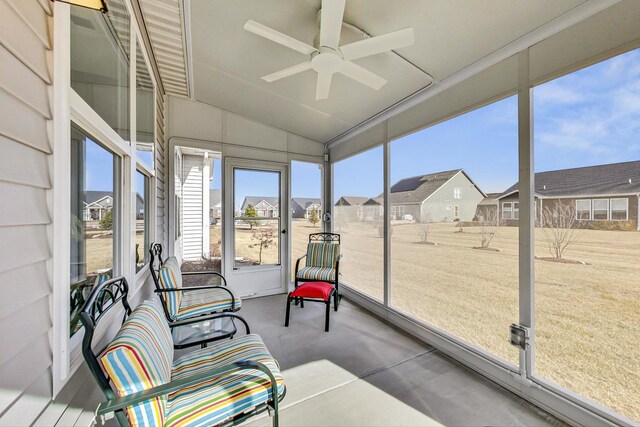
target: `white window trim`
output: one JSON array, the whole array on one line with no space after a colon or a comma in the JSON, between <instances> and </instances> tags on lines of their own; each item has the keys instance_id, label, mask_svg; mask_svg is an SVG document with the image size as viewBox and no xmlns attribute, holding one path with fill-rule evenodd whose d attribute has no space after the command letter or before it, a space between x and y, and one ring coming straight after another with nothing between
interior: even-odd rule
<instances>
[{"instance_id":1,"label":"white window trim","mask_svg":"<svg viewBox=\"0 0 640 427\"><path fill-rule=\"evenodd\" d=\"M613 199L609 199L609 219L612 221L628 221L629 219L629 199L627 198L611 198ZM625 202L625 210L626 212L625 219L614 219L612 213L613 211L612 206L612 202L614 201L618 201L620 200L624 200Z\"/></svg>"},{"instance_id":2,"label":"white window trim","mask_svg":"<svg viewBox=\"0 0 640 427\"><path fill-rule=\"evenodd\" d=\"M148 266L135 273L135 238L126 238L126 230L135 233L131 223L135 224L135 192L132 182L136 168L143 170L149 177L150 218L149 229L151 242L156 239L156 217L157 209L155 172L138 160L135 144L135 77L135 67L138 41L142 39L130 1L126 0L126 4L130 17L130 71L129 75L130 117L130 143L122 139L70 86L70 5L59 2L53 2L53 110L53 187L51 200L52 210L52 256L49 262L53 280L53 297L52 376L53 398L59 393L83 362L80 345L83 334L82 330L69 338L69 298L70 250L69 246L70 224L69 206L70 202L70 127L72 121L122 159L121 168L120 187L123 197L121 204L121 231L119 248L116 252L122 273L130 284L129 298L133 298L150 274ZM153 84L154 144L155 136L157 82L153 73L149 72ZM141 49L149 71L149 57L142 42ZM114 311L109 313L107 321L118 313ZM154 145L154 169L156 162ZM132 197L125 197L127 193Z\"/></svg>"},{"instance_id":3,"label":"white window trim","mask_svg":"<svg viewBox=\"0 0 640 427\"><path fill-rule=\"evenodd\" d=\"M592 218L592 200L590 199L578 199L575 201L576 211L576 218L577 220L586 221L590 221ZM578 202L588 202L589 204L589 210L588 208L589 213L589 217L585 219L584 218L580 218L579 212L581 211L578 207Z\"/></svg>"},{"instance_id":4,"label":"white window trim","mask_svg":"<svg viewBox=\"0 0 640 427\"><path fill-rule=\"evenodd\" d=\"M455 187L454 190L454 199L461 199L462 197L462 188L460 187Z\"/></svg>"}]
</instances>

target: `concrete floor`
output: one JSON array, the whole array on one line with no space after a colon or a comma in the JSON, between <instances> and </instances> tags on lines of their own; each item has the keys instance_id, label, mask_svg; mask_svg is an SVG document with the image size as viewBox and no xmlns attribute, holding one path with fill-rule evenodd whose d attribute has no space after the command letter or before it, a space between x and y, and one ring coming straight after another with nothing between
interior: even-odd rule
<instances>
[{"instance_id":1,"label":"concrete floor","mask_svg":"<svg viewBox=\"0 0 640 427\"><path fill-rule=\"evenodd\" d=\"M285 295L243 301L241 314L249 323L253 332L259 334L281 366L288 390L280 410L281 426L412 425L483 426L563 426L562 422L522 399L458 363L429 346L398 330L346 300L342 301L338 312L331 312L331 332L324 333L324 305L315 303L306 304L304 309L292 306L290 327L284 328ZM265 416L252 420L249 425L270 425L270 419Z\"/></svg>"}]
</instances>

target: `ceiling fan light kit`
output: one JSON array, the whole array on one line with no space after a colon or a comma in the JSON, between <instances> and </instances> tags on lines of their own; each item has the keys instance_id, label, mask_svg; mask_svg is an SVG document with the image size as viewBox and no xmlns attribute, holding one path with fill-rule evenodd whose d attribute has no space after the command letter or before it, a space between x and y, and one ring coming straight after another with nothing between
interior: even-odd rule
<instances>
[{"instance_id":1,"label":"ceiling fan light kit","mask_svg":"<svg viewBox=\"0 0 640 427\"><path fill-rule=\"evenodd\" d=\"M318 74L316 86L316 100L328 98L333 74L339 73L348 77L375 90L379 90L387 81L376 74L352 62L353 60L374 55L412 45L414 41L413 28L407 28L338 47L339 42L345 5L345 0L323 0L320 12L320 31L316 42L318 46L314 47L252 20L248 20L244 25L244 29L255 34L301 53L310 56L307 61L261 77L269 83L312 69Z\"/></svg>"}]
</instances>

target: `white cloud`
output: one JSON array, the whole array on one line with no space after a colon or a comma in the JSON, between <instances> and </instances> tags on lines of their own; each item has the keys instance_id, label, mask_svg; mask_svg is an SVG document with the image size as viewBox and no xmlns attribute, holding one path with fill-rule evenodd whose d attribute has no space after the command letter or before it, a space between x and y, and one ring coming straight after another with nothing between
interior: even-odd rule
<instances>
[{"instance_id":1,"label":"white cloud","mask_svg":"<svg viewBox=\"0 0 640 427\"><path fill-rule=\"evenodd\" d=\"M638 153L640 138L640 52L632 52L540 86L536 90L536 109L534 113L537 126L536 140L547 147L594 155L603 155L602 162L607 161L607 157L617 160L626 153Z\"/></svg>"}]
</instances>

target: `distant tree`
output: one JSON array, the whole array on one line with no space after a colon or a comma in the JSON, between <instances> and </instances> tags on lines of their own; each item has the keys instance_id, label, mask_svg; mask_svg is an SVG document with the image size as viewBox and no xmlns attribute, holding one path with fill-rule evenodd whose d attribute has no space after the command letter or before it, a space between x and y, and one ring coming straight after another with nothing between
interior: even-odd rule
<instances>
[{"instance_id":1,"label":"distant tree","mask_svg":"<svg viewBox=\"0 0 640 427\"><path fill-rule=\"evenodd\" d=\"M579 239L581 222L576 218L576 209L574 204L564 204L557 201L553 207L545 207L541 215L537 220L537 224L541 229L548 246L548 249L551 256L558 259L562 258L565 250Z\"/></svg>"},{"instance_id":2,"label":"distant tree","mask_svg":"<svg viewBox=\"0 0 640 427\"><path fill-rule=\"evenodd\" d=\"M315 210L312 210L309 218L309 222L310 222L315 226L320 220L318 213L318 211L314 209Z\"/></svg>"},{"instance_id":3,"label":"distant tree","mask_svg":"<svg viewBox=\"0 0 640 427\"><path fill-rule=\"evenodd\" d=\"M476 215L480 228L480 248L489 248L492 240L495 236L498 229L504 222L499 217L497 209L493 210L482 211L478 208Z\"/></svg>"},{"instance_id":4,"label":"distant tree","mask_svg":"<svg viewBox=\"0 0 640 427\"><path fill-rule=\"evenodd\" d=\"M108 210L103 216L101 220L99 222L99 227L103 230L112 230L113 228L113 214L112 210Z\"/></svg>"},{"instance_id":5,"label":"distant tree","mask_svg":"<svg viewBox=\"0 0 640 427\"><path fill-rule=\"evenodd\" d=\"M244 217L258 217L258 214L255 208L252 204L248 204L246 209L245 210ZM258 226L258 221L255 221L252 220L248 221L251 230L253 230L254 226Z\"/></svg>"},{"instance_id":6,"label":"distant tree","mask_svg":"<svg viewBox=\"0 0 640 427\"><path fill-rule=\"evenodd\" d=\"M432 223L431 216L427 214L420 220L418 228L418 235L421 243L429 243L428 236L429 238L430 225L431 221Z\"/></svg>"},{"instance_id":7,"label":"distant tree","mask_svg":"<svg viewBox=\"0 0 640 427\"><path fill-rule=\"evenodd\" d=\"M262 262L262 254L264 249L268 249L274 243L275 239L274 227L264 227L257 229L253 230L251 239L256 242L249 245L249 248L259 248L259 264L263 263Z\"/></svg>"}]
</instances>

